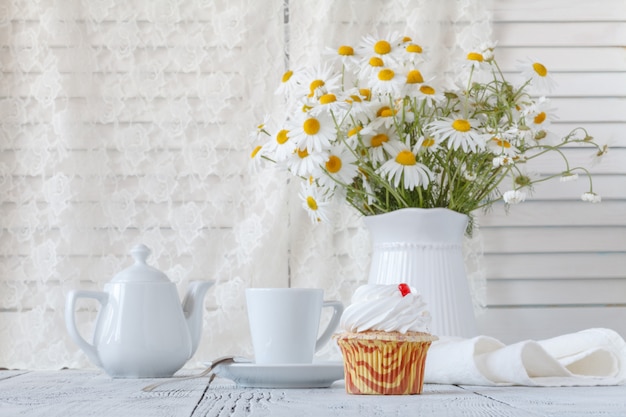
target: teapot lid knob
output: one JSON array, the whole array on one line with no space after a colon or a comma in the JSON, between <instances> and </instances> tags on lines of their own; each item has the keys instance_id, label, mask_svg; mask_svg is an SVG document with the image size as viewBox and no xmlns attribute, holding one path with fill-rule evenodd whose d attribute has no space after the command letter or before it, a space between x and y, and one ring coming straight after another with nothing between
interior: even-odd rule
<instances>
[{"instance_id":1,"label":"teapot lid knob","mask_svg":"<svg viewBox=\"0 0 626 417\"><path fill-rule=\"evenodd\" d=\"M134 260L134 264L115 275L112 281L117 283L138 282L145 283L170 282L166 275L162 272L146 264L146 260L152 251L145 244L136 244L131 248L130 253Z\"/></svg>"},{"instance_id":2,"label":"teapot lid knob","mask_svg":"<svg viewBox=\"0 0 626 417\"><path fill-rule=\"evenodd\" d=\"M142 244L136 244L131 250L131 254L135 261L135 263L144 264L146 264L146 261L151 252L151 251L146 245Z\"/></svg>"}]
</instances>

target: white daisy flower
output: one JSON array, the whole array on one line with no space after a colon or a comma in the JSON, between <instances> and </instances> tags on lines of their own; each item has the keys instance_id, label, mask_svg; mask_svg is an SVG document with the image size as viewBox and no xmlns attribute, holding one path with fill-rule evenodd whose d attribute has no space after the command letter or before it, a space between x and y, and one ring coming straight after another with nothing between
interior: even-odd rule
<instances>
[{"instance_id":1,"label":"white daisy flower","mask_svg":"<svg viewBox=\"0 0 626 417\"><path fill-rule=\"evenodd\" d=\"M508 140L512 143L516 143L522 145L534 139L534 132L527 126L523 124L513 123L512 126L503 133L501 134Z\"/></svg>"},{"instance_id":2,"label":"white daisy flower","mask_svg":"<svg viewBox=\"0 0 626 417\"><path fill-rule=\"evenodd\" d=\"M378 107L373 109L375 109L374 116L370 124L370 128L375 129L382 127L384 127L388 129L394 127L396 122L394 118L398 113L400 109L389 107L387 100L378 100L373 103L378 103Z\"/></svg>"},{"instance_id":3,"label":"white daisy flower","mask_svg":"<svg viewBox=\"0 0 626 417\"><path fill-rule=\"evenodd\" d=\"M340 89L341 85L341 73L336 73L329 65L321 66L319 65L314 68L310 68L304 71L301 77L301 82L303 86L302 95L314 100L317 100L322 95L330 91L336 91Z\"/></svg>"},{"instance_id":4,"label":"white daisy flower","mask_svg":"<svg viewBox=\"0 0 626 417\"><path fill-rule=\"evenodd\" d=\"M372 56L362 63L362 67L358 74L359 81L364 82L369 82L372 78L376 77L379 71L385 68L386 62L381 58L376 56Z\"/></svg>"},{"instance_id":5,"label":"white daisy flower","mask_svg":"<svg viewBox=\"0 0 626 417\"><path fill-rule=\"evenodd\" d=\"M399 62L401 50L399 47L403 38L397 33L391 33L384 36L376 37L369 35L363 37L357 49L358 54L368 59L373 56L378 57L390 63L395 63Z\"/></svg>"},{"instance_id":6,"label":"white daisy flower","mask_svg":"<svg viewBox=\"0 0 626 417\"><path fill-rule=\"evenodd\" d=\"M568 182L575 181L578 179L578 175L577 173L567 172L563 172L560 178L560 182Z\"/></svg>"},{"instance_id":7,"label":"white daisy flower","mask_svg":"<svg viewBox=\"0 0 626 417\"><path fill-rule=\"evenodd\" d=\"M494 58L494 51L497 45L497 41L493 42L492 41L488 41L483 43L479 46L478 50L480 50L484 60L488 62L493 60Z\"/></svg>"},{"instance_id":8,"label":"white daisy flower","mask_svg":"<svg viewBox=\"0 0 626 417\"><path fill-rule=\"evenodd\" d=\"M282 76L280 85L278 87L275 91L275 95L283 95L288 98L293 97L297 92L300 87L301 81L301 71L287 70Z\"/></svg>"},{"instance_id":9,"label":"white daisy flower","mask_svg":"<svg viewBox=\"0 0 626 417\"><path fill-rule=\"evenodd\" d=\"M360 132L363 142L368 149L370 159L374 162L382 162L387 161L389 153L395 148L402 145L395 129L391 128L379 127L375 130L370 126L365 126Z\"/></svg>"},{"instance_id":10,"label":"white daisy flower","mask_svg":"<svg viewBox=\"0 0 626 417\"><path fill-rule=\"evenodd\" d=\"M536 89L541 92L551 92L557 84L549 74L547 69L544 65L529 58L525 59L527 60L518 61L518 67L521 72L524 79L526 81L530 80L530 84Z\"/></svg>"},{"instance_id":11,"label":"white daisy flower","mask_svg":"<svg viewBox=\"0 0 626 417\"><path fill-rule=\"evenodd\" d=\"M290 132L286 129L281 129L264 145L263 154L266 155L271 155L276 162L284 161L295 152L297 145L295 141L290 139Z\"/></svg>"},{"instance_id":12,"label":"white daisy flower","mask_svg":"<svg viewBox=\"0 0 626 417\"><path fill-rule=\"evenodd\" d=\"M513 163L513 159L507 156L498 156L494 158L493 157L492 164L494 168L497 168L512 165Z\"/></svg>"},{"instance_id":13,"label":"white daisy flower","mask_svg":"<svg viewBox=\"0 0 626 417\"><path fill-rule=\"evenodd\" d=\"M334 49L327 46L325 51L325 55L329 56L331 62L339 62L345 69L350 71L358 68L359 64L359 57L355 52L355 48L349 45L342 45Z\"/></svg>"},{"instance_id":14,"label":"white daisy flower","mask_svg":"<svg viewBox=\"0 0 626 417\"><path fill-rule=\"evenodd\" d=\"M609 145L607 144L602 144L598 150L594 153L592 157L591 164L593 166L595 166L600 163L609 150Z\"/></svg>"},{"instance_id":15,"label":"white daisy flower","mask_svg":"<svg viewBox=\"0 0 626 417\"><path fill-rule=\"evenodd\" d=\"M376 199L374 190L367 174L359 170L358 172L358 176L361 180L362 189L365 193L367 204L369 205L373 204Z\"/></svg>"},{"instance_id":16,"label":"white daisy flower","mask_svg":"<svg viewBox=\"0 0 626 417\"><path fill-rule=\"evenodd\" d=\"M402 89L405 80L393 69L386 67L381 69L374 75L374 74L370 77L369 82L373 94L378 95L382 95L391 94L398 95Z\"/></svg>"},{"instance_id":17,"label":"white daisy flower","mask_svg":"<svg viewBox=\"0 0 626 417\"><path fill-rule=\"evenodd\" d=\"M601 202L601 196L600 196L593 192L586 192L582 194L581 199L584 201L593 203L597 203Z\"/></svg>"},{"instance_id":18,"label":"white daisy flower","mask_svg":"<svg viewBox=\"0 0 626 417\"><path fill-rule=\"evenodd\" d=\"M264 160L263 157L264 155L263 150L263 146L261 145L257 145L252 151L250 155L251 160L253 161L252 164L252 171L254 172L258 172L264 164Z\"/></svg>"},{"instance_id":19,"label":"white daisy flower","mask_svg":"<svg viewBox=\"0 0 626 417\"><path fill-rule=\"evenodd\" d=\"M434 136L447 141L448 148L456 150L462 148L464 152L476 152L485 148L485 137L472 128L479 123L474 119L446 118L446 119L434 121L428 127Z\"/></svg>"},{"instance_id":20,"label":"white daisy flower","mask_svg":"<svg viewBox=\"0 0 626 417\"><path fill-rule=\"evenodd\" d=\"M427 58L427 53L421 45L412 41L410 38L408 41L403 42L401 46L402 50L401 58L404 65L413 65L424 62Z\"/></svg>"},{"instance_id":21,"label":"white daisy flower","mask_svg":"<svg viewBox=\"0 0 626 417\"><path fill-rule=\"evenodd\" d=\"M355 164L356 158L353 153L343 146L334 146L329 153L326 162L322 167L324 168L323 172L319 173L317 177L321 185L330 189L335 189L340 184L351 184L358 173L358 168Z\"/></svg>"},{"instance_id":22,"label":"white daisy flower","mask_svg":"<svg viewBox=\"0 0 626 417\"><path fill-rule=\"evenodd\" d=\"M556 119L555 108L551 107L551 103L549 99L542 97L531 105L522 110L522 112L526 126L532 130L532 139L538 142L545 143L551 143L558 139L555 135L551 134L549 130L552 121Z\"/></svg>"},{"instance_id":23,"label":"white daisy flower","mask_svg":"<svg viewBox=\"0 0 626 417\"><path fill-rule=\"evenodd\" d=\"M270 120L270 116L269 115L265 115L263 119L257 126L255 130L250 133L249 137L254 140L258 139L260 137L259 136L263 135L268 134L268 130L267 125L268 124Z\"/></svg>"},{"instance_id":24,"label":"white daisy flower","mask_svg":"<svg viewBox=\"0 0 626 417\"><path fill-rule=\"evenodd\" d=\"M424 189L428 187L434 175L426 165L417 162L414 153L406 147L402 147L391 154L392 158L385 162L376 172L380 175L387 178L388 181L393 182L395 187L399 186L402 180L405 189L412 190L420 186Z\"/></svg>"},{"instance_id":25,"label":"white daisy flower","mask_svg":"<svg viewBox=\"0 0 626 417\"><path fill-rule=\"evenodd\" d=\"M437 103L443 101L444 97L442 93L435 89L432 85L427 84L423 84L418 86L416 84L415 89L409 88L411 91L406 92L406 94L416 99L420 102L425 101L429 104L433 103Z\"/></svg>"},{"instance_id":26,"label":"white daisy flower","mask_svg":"<svg viewBox=\"0 0 626 417\"><path fill-rule=\"evenodd\" d=\"M363 128L361 125L346 125L344 131L344 140L345 145L351 149L355 149L359 143L360 137L361 132Z\"/></svg>"},{"instance_id":27,"label":"white daisy flower","mask_svg":"<svg viewBox=\"0 0 626 417\"><path fill-rule=\"evenodd\" d=\"M354 123L359 123L366 124L375 117L377 104L371 101L371 90L362 88L360 89L354 88L347 91L343 97L343 99L349 106L350 117Z\"/></svg>"},{"instance_id":28,"label":"white daisy flower","mask_svg":"<svg viewBox=\"0 0 626 417\"><path fill-rule=\"evenodd\" d=\"M335 126L331 117L327 114L322 112L316 115L308 113L303 113L293 120L289 127L290 135L299 149L306 149L310 152L320 152L329 148L331 144L336 138Z\"/></svg>"},{"instance_id":29,"label":"white daisy flower","mask_svg":"<svg viewBox=\"0 0 626 417\"><path fill-rule=\"evenodd\" d=\"M506 191L503 195L503 199L505 203L510 205L515 204L521 203L521 202L525 201L526 195L525 193L519 190L508 190L510 191Z\"/></svg>"},{"instance_id":30,"label":"white daisy flower","mask_svg":"<svg viewBox=\"0 0 626 417\"><path fill-rule=\"evenodd\" d=\"M471 51L466 54L466 60L464 66L470 68L471 68L475 71L485 70L489 69L489 64L482 52Z\"/></svg>"},{"instance_id":31,"label":"white daisy flower","mask_svg":"<svg viewBox=\"0 0 626 417\"><path fill-rule=\"evenodd\" d=\"M499 155L512 158L519 154L519 150L509 141L503 138L493 136L487 143L487 148L495 155Z\"/></svg>"},{"instance_id":32,"label":"white daisy flower","mask_svg":"<svg viewBox=\"0 0 626 417\"><path fill-rule=\"evenodd\" d=\"M414 153L425 152L436 152L440 147L440 142L437 141L435 137L430 136L426 137L422 135L416 142L413 149Z\"/></svg>"},{"instance_id":33,"label":"white daisy flower","mask_svg":"<svg viewBox=\"0 0 626 417\"><path fill-rule=\"evenodd\" d=\"M324 190L314 185L303 181L299 195L303 202L303 206L312 222L317 223L322 222L329 223L330 208L331 202L325 194Z\"/></svg>"},{"instance_id":34,"label":"white daisy flower","mask_svg":"<svg viewBox=\"0 0 626 417\"><path fill-rule=\"evenodd\" d=\"M319 152L309 153L306 148L302 149L297 148L295 152L285 161L288 169L296 176L307 177L318 171L320 165L324 164L326 157L324 153Z\"/></svg>"},{"instance_id":35,"label":"white daisy flower","mask_svg":"<svg viewBox=\"0 0 626 417\"><path fill-rule=\"evenodd\" d=\"M471 182L476 180L477 176L478 175L474 172L470 171L464 169L462 173L464 179Z\"/></svg>"},{"instance_id":36,"label":"white daisy flower","mask_svg":"<svg viewBox=\"0 0 626 417\"><path fill-rule=\"evenodd\" d=\"M550 99L545 97L541 97L527 107L523 108L522 113L526 121L526 125L536 130L545 129L550 126L550 122L556 119L556 114L555 116L556 109L552 107Z\"/></svg>"},{"instance_id":37,"label":"white daisy flower","mask_svg":"<svg viewBox=\"0 0 626 417\"><path fill-rule=\"evenodd\" d=\"M404 81L401 92L402 96L407 96L413 98L418 98L422 99L425 95L424 91L420 90L420 89L425 82L427 82L423 77L422 73L417 69L413 68L403 73ZM430 90L426 89L424 90L427 92Z\"/></svg>"},{"instance_id":38,"label":"white daisy flower","mask_svg":"<svg viewBox=\"0 0 626 417\"><path fill-rule=\"evenodd\" d=\"M350 109L351 105L347 98L343 95L329 92L320 96L317 102L310 111L310 115L317 115L323 112L325 112L330 115L334 115L336 120L341 120L348 110Z\"/></svg>"}]
</instances>

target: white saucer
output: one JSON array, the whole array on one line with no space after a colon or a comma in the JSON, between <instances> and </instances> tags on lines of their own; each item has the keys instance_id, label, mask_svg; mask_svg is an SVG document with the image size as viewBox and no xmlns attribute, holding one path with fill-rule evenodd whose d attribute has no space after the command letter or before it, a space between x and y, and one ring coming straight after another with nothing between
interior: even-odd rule
<instances>
[{"instance_id":1,"label":"white saucer","mask_svg":"<svg viewBox=\"0 0 626 417\"><path fill-rule=\"evenodd\" d=\"M311 364L270 364L240 363L233 363L217 365L215 372L218 376L232 380L239 386L254 388L325 388L330 386L333 382L344 378L343 362L318 362Z\"/></svg>"}]
</instances>

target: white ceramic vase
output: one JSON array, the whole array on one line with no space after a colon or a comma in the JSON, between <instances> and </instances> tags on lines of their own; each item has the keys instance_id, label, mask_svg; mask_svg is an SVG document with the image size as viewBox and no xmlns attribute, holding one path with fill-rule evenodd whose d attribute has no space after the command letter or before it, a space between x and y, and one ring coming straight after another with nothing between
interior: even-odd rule
<instances>
[{"instance_id":1,"label":"white ceramic vase","mask_svg":"<svg viewBox=\"0 0 626 417\"><path fill-rule=\"evenodd\" d=\"M384 284L407 283L421 293L427 303L432 316L431 333L440 336L472 337L477 335L476 323L471 295L465 269L462 245L468 220L467 216L445 208L422 209L418 208L408 208L377 215L367 216L363 219L370 233L372 244L372 254L369 279L370 284Z\"/></svg>"}]
</instances>

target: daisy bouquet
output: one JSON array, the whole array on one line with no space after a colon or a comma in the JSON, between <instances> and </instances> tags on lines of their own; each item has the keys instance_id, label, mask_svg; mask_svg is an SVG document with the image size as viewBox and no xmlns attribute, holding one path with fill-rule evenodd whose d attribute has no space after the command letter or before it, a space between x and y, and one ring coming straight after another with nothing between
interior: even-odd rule
<instances>
[{"instance_id":1,"label":"daisy bouquet","mask_svg":"<svg viewBox=\"0 0 626 417\"><path fill-rule=\"evenodd\" d=\"M557 177L563 181L576 180L580 172L588 178L590 188L581 196L584 201L597 202L601 199L593 190L590 172L583 166L571 166L564 152L564 147L585 144L599 157L607 152L607 147L598 145L584 128L576 128L564 137L558 137L550 132L550 122L555 117L549 100L537 92L549 91L553 82L544 65L531 60L521 63L521 76L517 83L507 81L496 60L493 43L463 53L451 87L444 87L443 81L422 73L428 58L428 51L410 38L390 35L380 38L365 36L357 46L343 45L328 51L328 61L311 68L286 71L276 92L285 95L287 112L277 124L267 119L260 124L254 135L259 142L251 155L257 161L272 161L302 180L300 195L304 206L313 221L328 221L332 205L338 202L347 203L364 215L380 214L407 207L429 208L444 207L470 216L474 210L487 208L500 199L507 205L522 202L535 183ZM554 175L534 176L527 171L528 161L555 153L562 162L562 168Z\"/></svg>"}]
</instances>

